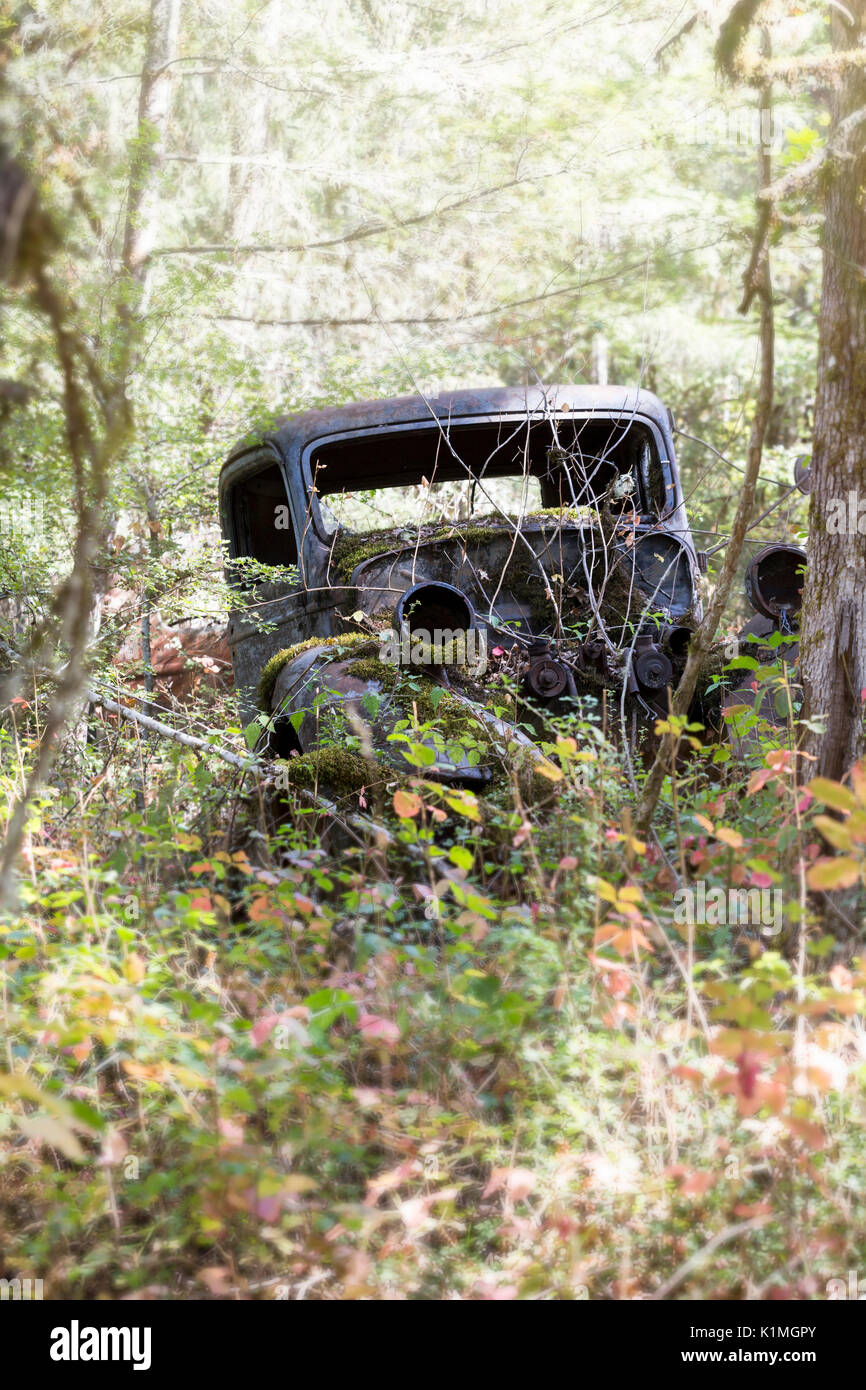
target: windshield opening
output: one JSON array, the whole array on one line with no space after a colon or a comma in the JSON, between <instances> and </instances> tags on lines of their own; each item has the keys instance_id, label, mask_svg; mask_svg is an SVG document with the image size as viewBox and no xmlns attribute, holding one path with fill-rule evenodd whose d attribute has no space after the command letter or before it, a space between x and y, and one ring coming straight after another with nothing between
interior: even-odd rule
<instances>
[{"instance_id":1,"label":"windshield opening","mask_svg":"<svg viewBox=\"0 0 866 1390\"><path fill-rule=\"evenodd\" d=\"M652 435L643 425L628 418L621 422L614 420L538 421L396 429L382 434L357 437L319 446L311 455L310 466L323 533L328 538L338 530L358 534L396 526L464 522L501 512L520 520L545 509L577 509L595 506L604 498L612 506L656 517L664 503L664 479Z\"/></svg>"}]
</instances>

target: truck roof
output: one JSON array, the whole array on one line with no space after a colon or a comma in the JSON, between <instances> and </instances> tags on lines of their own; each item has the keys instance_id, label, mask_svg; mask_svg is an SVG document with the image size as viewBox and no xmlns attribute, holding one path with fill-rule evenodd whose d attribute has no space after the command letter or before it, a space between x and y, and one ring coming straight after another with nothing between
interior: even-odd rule
<instances>
[{"instance_id":1,"label":"truck roof","mask_svg":"<svg viewBox=\"0 0 866 1390\"><path fill-rule=\"evenodd\" d=\"M257 436L256 442L273 441L285 458L312 441L356 430L447 421L455 418L529 415L539 418L567 413L584 414L591 413L606 417L641 415L667 431L670 426L670 414L653 392L620 386L564 385L551 386L486 387L448 391L427 396L419 394L393 397L307 411L279 419L272 428ZM234 449L225 467L252 446L249 436Z\"/></svg>"}]
</instances>

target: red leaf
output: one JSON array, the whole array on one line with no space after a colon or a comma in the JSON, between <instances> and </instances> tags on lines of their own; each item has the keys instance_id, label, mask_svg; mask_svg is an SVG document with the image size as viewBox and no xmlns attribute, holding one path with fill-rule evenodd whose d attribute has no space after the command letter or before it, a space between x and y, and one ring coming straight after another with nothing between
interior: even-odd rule
<instances>
[{"instance_id":1,"label":"red leaf","mask_svg":"<svg viewBox=\"0 0 866 1390\"><path fill-rule=\"evenodd\" d=\"M371 1040L380 1040L390 1047L394 1045L399 1041L400 1033L398 1026L390 1020L381 1016L364 1013L359 1017L358 1024L359 1030L364 1037Z\"/></svg>"},{"instance_id":2,"label":"red leaf","mask_svg":"<svg viewBox=\"0 0 866 1390\"><path fill-rule=\"evenodd\" d=\"M250 1035L255 1046L261 1046L271 1034L278 1020L278 1013L268 1013L259 1017L253 1024Z\"/></svg>"},{"instance_id":3,"label":"red leaf","mask_svg":"<svg viewBox=\"0 0 866 1390\"><path fill-rule=\"evenodd\" d=\"M523 1200L535 1188L536 1180L533 1171L519 1167L511 1168L506 1167L493 1169L489 1180L481 1197L486 1198L504 1189L514 1201Z\"/></svg>"},{"instance_id":4,"label":"red leaf","mask_svg":"<svg viewBox=\"0 0 866 1390\"><path fill-rule=\"evenodd\" d=\"M712 1173L694 1171L688 1174L684 1179L680 1188L681 1194L693 1196L704 1196L716 1182L716 1178Z\"/></svg>"},{"instance_id":5,"label":"red leaf","mask_svg":"<svg viewBox=\"0 0 866 1390\"><path fill-rule=\"evenodd\" d=\"M761 1069L761 1059L747 1051L743 1051L736 1059L737 1070L739 1087L744 1097L748 1099L752 1098L754 1094L756 1081Z\"/></svg>"}]
</instances>

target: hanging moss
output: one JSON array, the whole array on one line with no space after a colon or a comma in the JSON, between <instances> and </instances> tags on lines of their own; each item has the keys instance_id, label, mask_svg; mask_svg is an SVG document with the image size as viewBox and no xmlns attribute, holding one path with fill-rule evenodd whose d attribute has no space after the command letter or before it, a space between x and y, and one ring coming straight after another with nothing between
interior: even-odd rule
<instances>
[{"instance_id":1,"label":"hanging moss","mask_svg":"<svg viewBox=\"0 0 866 1390\"><path fill-rule=\"evenodd\" d=\"M742 47L763 0L737 0L720 27L716 43L715 54L716 64L724 76L733 81L740 75L739 68Z\"/></svg>"},{"instance_id":2,"label":"hanging moss","mask_svg":"<svg viewBox=\"0 0 866 1390\"><path fill-rule=\"evenodd\" d=\"M273 693L278 677L284 666L304 651L320 646L341 649L345 647L354 649L363 645L371 645L376 641L367 633L349 633L327 638L314 636L281 650L273 655L265 665L261 673L257 689L257 699L259 708L266 713L270 713Z\"/></svg>"}]
</instances>

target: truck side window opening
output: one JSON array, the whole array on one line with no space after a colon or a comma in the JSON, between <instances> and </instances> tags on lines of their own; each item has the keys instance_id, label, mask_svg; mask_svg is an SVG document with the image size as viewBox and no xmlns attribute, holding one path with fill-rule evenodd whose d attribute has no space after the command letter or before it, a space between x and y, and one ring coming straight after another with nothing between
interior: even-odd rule
<instances>
[{"instance_id":1,"label":"truck side window opening","mask_svg":"<svg viewBox=\"0 0 866 1390\"><path fill-rule=\"evenodd\" d=\"M231 503L236 555L253 557L263 564L285 566L296 565L298 559L297 544L286 491L280 467L275 461L269 467L237 483L232 490Z\"/></svg>"}]
</instances>

